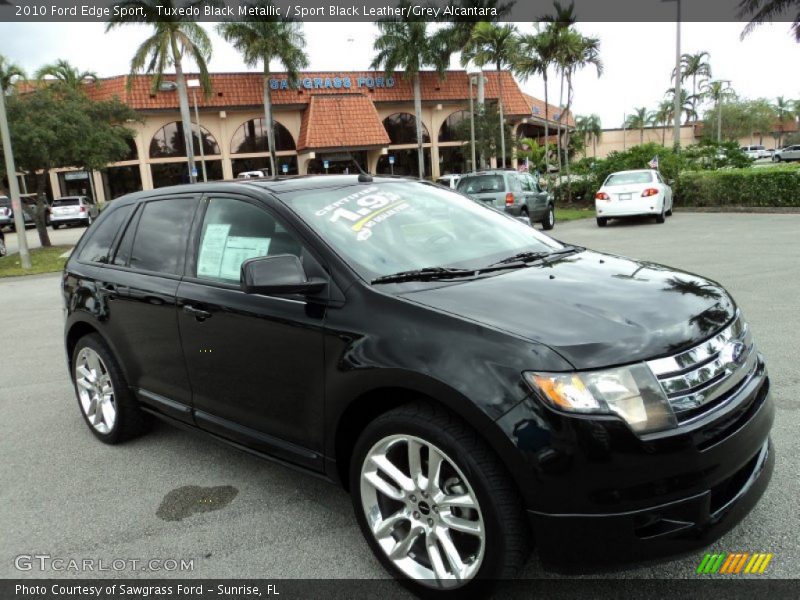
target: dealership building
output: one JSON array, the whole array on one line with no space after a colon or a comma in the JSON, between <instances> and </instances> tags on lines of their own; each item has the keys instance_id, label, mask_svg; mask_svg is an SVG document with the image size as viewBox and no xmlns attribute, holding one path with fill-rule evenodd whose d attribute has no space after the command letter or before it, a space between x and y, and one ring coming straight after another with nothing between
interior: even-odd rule
<instances>
[{"instance_id":1,"label":"dealership building","mask_svg":"<svg viewBox=\"0 0 800 600\"><path fill-rule=\"evenodd\" d=\"M285 73L274 73L269 80L275 125L275 141L279 172L289 174L336 173L352 168L351 156L372 173L417 175L417 147L412 82L399 71L391 76L372 71L301 73L298 80L290 83ZM136 133L128 157L95 173L66 168L52 170L49 181L53 197L94 193L99 200L109 200L129 192L188 182L187 161L176 86L169 78L154 93L150 76L135 76L128 87L129 76L117 76L86 85L88 95L98 101L117 97L140 114L141 121L128 124ZM189 88L198 179L218 180L235 178L240 172L270 168L263 104L263 75L255 73L212 73L212 93L206 96L197 88ZM477 85L470 85L470 76L464 71L448 71L442 78L435 72L421 72L422 124L426 176L437 177L444 174L461 173L470 170L468 127L458 127L461 121L469 118L470 92L477 101ZM526 94L509 72L484 72L484 95L486 103L496 103L502 78L503 107L514 137L532 137L544 141L545 103ZM548 112L552 131L561 116L558 108L551 105ZM195 114L199 114L200 145ZM565 115L562 122L574 125Z\"/></svg>"}]
</instances>

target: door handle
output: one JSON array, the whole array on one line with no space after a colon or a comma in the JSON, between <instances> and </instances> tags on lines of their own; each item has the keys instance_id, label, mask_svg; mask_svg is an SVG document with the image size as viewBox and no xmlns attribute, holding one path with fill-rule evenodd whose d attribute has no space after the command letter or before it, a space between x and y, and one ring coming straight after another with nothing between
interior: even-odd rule
<instances>
[{"instance_id":1,"label":"door handle","mask_svg":"<svg viewBox=\"0 0 800 600\"><path fill-rule=\"evenodd\" d=\"M199 309L191 305L187 304L183 306L183 312L194 316L197 321L203 321L211 317L213 315L208 311Z\"/></svg>"}]
</instances>

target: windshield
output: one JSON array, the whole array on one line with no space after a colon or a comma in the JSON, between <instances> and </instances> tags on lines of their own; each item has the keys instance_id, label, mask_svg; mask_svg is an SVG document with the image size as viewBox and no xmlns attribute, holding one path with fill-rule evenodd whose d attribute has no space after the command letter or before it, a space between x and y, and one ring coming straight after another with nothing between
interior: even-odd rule
<instances>
[{"instance_id":1,"label":"windshield","mask_svg":"<svg viewBox=\"0 0 800 600\"><path fill-rule=\"evenodd\" d=\"M609 176L604 185L607 186L648 183L652 182L652 174L648 172L632 172L630 173L616 173Z\"/></svg>"},{"instance_id":2,"label":"windshield","mask_svg":"<svg viewBox=\"0 0 800 600\"><path fill-rule=\"evenodd\" d=\"M502 192L506 189L502 175L481 175L479 176L467 177L460 179L457 189L463 193L469 194L474 193Z\"/></svg>"},{"instance_id":3,"label":"windshield","mask_svg":"<svg viewBox=\"0 0 800 600\"><path fill-rule=\"evenodd\" d=\"M9 198L5 196L0 196L0 206L5 207L7 207L11 205L11 203L10 198Z\"/></svg>"},{"instance_id":4,"label":"windshield","mask_svg":"<svg viewBox=\"0 0 800 600\"><path fill-rule=\"evenodd\" d=\"M363 186L350 186L334 189L311 190L283 194L279 197L305 221L339 254L367 280L400 272L433 267L453 267L469 269L484 267L495 261L524 251L547 252L563 248L560 244L523 223L443 188L418 182L389 182Z\"/></svg>"},{"instance_id":5,"label":"windshield","mask_svg":"<svg viewBox=\"0 0 800 600\"><path fill-rule=\"evenodd\" d=\"M77 198L63 198L54 200L52 205L53 207L74 206L78 206L81 201Z\"/></svg>"}]
</instances>

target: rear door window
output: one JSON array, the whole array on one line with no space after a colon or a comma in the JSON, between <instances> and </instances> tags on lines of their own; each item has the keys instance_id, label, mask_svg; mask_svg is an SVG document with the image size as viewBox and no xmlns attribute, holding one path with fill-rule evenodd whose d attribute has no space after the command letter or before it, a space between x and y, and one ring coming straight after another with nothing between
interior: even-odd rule
<instances>
[{"instance_id":1,"label":"rear door window","mask_svg":"<svg viewBox=\"0 0 800 600\"><path fill-rule=\"evenodd\" d=\"M93 229L87 242L81 250L78 259L82 262L107 263L110 250L121 226L126 222L132 211L134 205L128 205L111 210L108 215L97 223Z\"/></svg>"},{"instance_id":2,"label":"rear door window","mask_svg":"<svg viewBox=\"0 0 800 600\"><path fill-rule=\"evenodd\" d=\"M143 206L131 251L129 263L131 268L171 275L180 275L183 268L187 241L198 199L191 197L149 201Z\"/></svg>"}]
</instances>

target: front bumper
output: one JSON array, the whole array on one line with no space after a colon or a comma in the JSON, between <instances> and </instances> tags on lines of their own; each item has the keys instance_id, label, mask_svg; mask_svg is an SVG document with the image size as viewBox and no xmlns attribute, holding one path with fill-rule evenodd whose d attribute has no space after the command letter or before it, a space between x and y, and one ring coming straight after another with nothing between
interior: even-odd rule
<instances>
[{"instance_id":1,"label":"front bumper","mask_svg":"<svg viewBox=\"0 0 800 600\"><path fill-rule=\"evenodd\" d=\"M581 418L557 414L530 398L497 421L513 440L527 462L528 475L518 479L543 562L560 565L624 563L683 552L709 544L741 520L759 500L770 480L775 456L768 437L774 417L766 367L760 356L754 376L725 403L690 425L638 438L618 419Z\"/></svg>"},{"instance_id":2,"label":"front bumper","mask_svg":"<svg viewBox=\"0 0 800 600\"><path fill-rule=\"evenodd\" d=\"M539 553L543 562L558 567L566 565L579 569L583 566L634 562L682 553L709 545L740 522L758 502L770 481L774 465L774 449L768 439L754 457L730 477L712 488L685 499L630 512L586 515L550 515L529 511L529 519L539 542Z\"/></svg>"}]
</instances>

